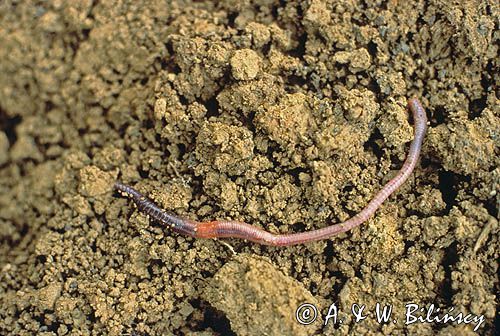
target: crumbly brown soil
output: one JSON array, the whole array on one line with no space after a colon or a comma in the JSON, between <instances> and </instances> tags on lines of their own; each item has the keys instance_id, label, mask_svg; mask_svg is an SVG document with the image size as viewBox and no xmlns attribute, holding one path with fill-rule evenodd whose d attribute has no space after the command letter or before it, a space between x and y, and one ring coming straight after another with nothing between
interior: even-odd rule
<instances>
[{"instance_id":1,"label":"crumbly brown soil","mask_svg":"<svg viewBox=\"0 0 500 336\"><path fill-rule=\"evenodd\" d=\"M430 324L405 326L401 315L406 302L485 315L479 334L494 335L497 306L499 241L500 119L498 92L499 7L497 0L441 1L283 1L271 0L181 1L78 1L1 1L0 12L0 333L16 335L238 335L383 334L444 335L473 334L471 326ZM287 248L266 247L239 240L225 240L232 248L218 240L196 240L168 232L135 211L130 201L113 194L111 187L116 178L137 188L177 215L199 220L233 218L279 233L306 231L344 220L361 210L401 165L412 137L412 124L404 104L411 95L419 96L431 120L420 163L410 178L363 226L329 240ZM294 311L302 301L316 304L324 314L332 302L344 312L344 324L299 326ZM372 317L356 324L348 313L353 302L373 308L376 302L394 305L399 322L380 325Z\"/></svg>"}]
</instances>

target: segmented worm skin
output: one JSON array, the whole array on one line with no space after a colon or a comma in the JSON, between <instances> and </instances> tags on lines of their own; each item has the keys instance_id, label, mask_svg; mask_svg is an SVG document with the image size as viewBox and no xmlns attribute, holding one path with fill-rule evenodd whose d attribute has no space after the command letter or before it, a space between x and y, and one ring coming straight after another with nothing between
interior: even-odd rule
<instances>
[{"instance_id":1,"label":"segmented worm skin","mask_svg":"<svg viewBox=\"0 0 500 336\"><path fill-rule=\"evenodd\" d=\"M176 232L197 238L239 238L262 244L276 246L287 246L301 244L325 239L357 227L371 217L385 200L406 181L416 166L427 127L427 119L425 111L418 99L414 97L408 101L408 106L413 115L414 123L414 138L409 150L406 160L396 176L389 181L376 195L363 210L349 220L323 228L300 233L282 234L273 234L264 230L242 222L232 221L220 221L198 222L180 218L170 214L156 206L153 202L134 189L119 182L115 183L115 188L123 193L134 201L140 211L145 213L155 220L166 225Z\"/></svg>"},{"instance_id":2,"label":"segmented worm skin","mask_svg":"<svg viewBox=\"0 0 500 336\"><path fill-rule=\"evenodd\" d=\"M178 217L170 214L156 205L153 201L143 195L133 188L116 181L114 186L121 194L132 199L139 210L165 226L169 227L176 232L195 237L196 225Z\"/></svg>"}]
</instances>

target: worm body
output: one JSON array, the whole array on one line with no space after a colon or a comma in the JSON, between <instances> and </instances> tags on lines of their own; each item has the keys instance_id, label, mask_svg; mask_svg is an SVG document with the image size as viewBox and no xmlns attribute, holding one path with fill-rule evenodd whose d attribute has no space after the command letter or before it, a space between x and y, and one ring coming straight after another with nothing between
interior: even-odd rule
<instances>
[{"instance_id":1,"label":"worm body","mask_svg":"<svg viewBox=\"0 0 500 336\"><path fill-rule=\"evenodd\" d=\"M196 225L171 214L160 208L151 200L143 195L133 188L116 181L114 185L115 189L119 191L123 195L132 199L139 210L160 223L170 228L175 232L191 236L195 236L196 229Z\"/></svg>"},{"instance_id":2,"label":"worm body","mask_svg":"<svg viewBox=\"0 0 500 336\"><path fill-rule=\"evenodd\" d=\"M414 97L409 100L408 105L413 115L414 123L414 138L411 144L406 160L396 176L389 181L366 206L363 210L345 222L335 224L319 229L299 233L285 234L274 234L246 223L234 221L220 221L198 222L180 218L168 213L157 206L150 200L131 187L118 182L115 183L115 188L133 200L140 211L145 213L155 220L169 227L175 232L197 238L239 238L262 244L276 246L287 246L301 244L325 239L357 227L371 217L385 200L406 181L416 166L427 127L427 120L425 111L418 99Z\"/></svg>"}]
</instances>

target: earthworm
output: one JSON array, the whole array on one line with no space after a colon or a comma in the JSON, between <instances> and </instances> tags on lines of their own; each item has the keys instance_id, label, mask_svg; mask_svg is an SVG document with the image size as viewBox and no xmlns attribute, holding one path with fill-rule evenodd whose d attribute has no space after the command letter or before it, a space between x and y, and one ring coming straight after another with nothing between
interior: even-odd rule
<instances>
[{"instance_id":1,"label":"earthworm","mask_svg":"<svg viewBox=\"0 0 500 336\"><path fill-rule=\"evenodd\" d=\"M403 165L395 177L388 181L385 185L368 204L363 210L345 222L335 224L319 229L299 233L283 234L274 234L246 223L235 221L215 221L199 222L181 218L171 214L160 208L152 201L133 188L116 181L114 188L132 199L140 211L162 224L170 228L175 232L196 238L237 238L244 239L261 244L275 246L287 246L306 243L325 239L357 227L371 217L385 200L406 181L416 166L427 127L427 120L425 111L418 99L414 97L408 101L408 106L413 115L414 123L414 138L410 146L409 152Z\"/></svg>"}]
</instances>

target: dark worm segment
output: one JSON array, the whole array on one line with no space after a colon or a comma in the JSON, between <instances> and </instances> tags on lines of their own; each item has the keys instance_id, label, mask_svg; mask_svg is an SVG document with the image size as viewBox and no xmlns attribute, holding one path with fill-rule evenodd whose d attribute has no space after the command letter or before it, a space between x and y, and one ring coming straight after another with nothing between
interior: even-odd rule
<instances>
[{"instance_id":1,"label":"dark worm segment","mask_svg":"<svg viewBox=\"0 0 500 336\"><path fill-rule=\"evenodd\" d=\"M409 100L408 106L413 115L414 123L414 138L410 146L408 155L402 167L396 176L387 183L376 195L361 212L345 222L331 225L324 228L300 233L284 234L273 234L264 230L242 222L232 221L220 221L198 222L180 218L166 212L136 190L119 182L115 182L115 188L133 200L139 209L153 219L171 228L175 232L197 238L239 238L262 244L276 246L287 246L306 243L325 239L340 233L345 232L360 225L373 215L383 202L407 180L416 166L427 127L427 119L425 111L418 99L414 97Z\"/></svg>"},{"instance_id":2,"label":"dark worm segment","mask_svg":"<svg viewBox=\"0 0 500 336\"><path fill-rule=\"evenodd\" d=\"M195 237L196 226L192 224L188 224L185 220L170 214L156 205L153 201L143 195L133 188L116 181L114 185L115 189L119 191L122 195L132 199L139 210L158 222L170 228L175 232Z\"/></svg>"}]
</instances>

